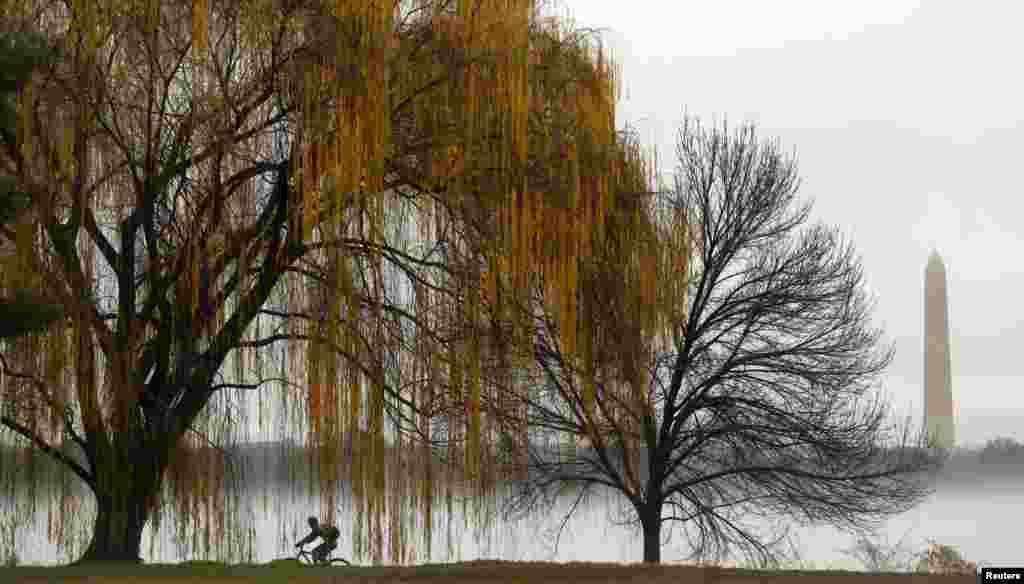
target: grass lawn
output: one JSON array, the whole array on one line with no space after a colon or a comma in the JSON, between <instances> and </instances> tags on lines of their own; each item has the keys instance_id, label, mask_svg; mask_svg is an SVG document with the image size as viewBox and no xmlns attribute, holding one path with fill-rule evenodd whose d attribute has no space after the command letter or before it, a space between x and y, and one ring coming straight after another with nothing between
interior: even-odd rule
<instances>
[{"instance_id":1,"label":"grass lawn","mask_svg":"<svg viewBox=\"0 0 1024 584\"><path fill-rule=\"evenodd\" d=\"M399 567L311 567L298 565L294 560L280 560L262 565L227 565L211 562L133 566L117 565L78 567L26 567L0 568L0 582L96 582L128 583L243 582L266 583L319 582L344 584L362 582L461 582L468 583L597 582L719 583L725 584L786 583L812 584L816 582L859 583L975 583L976 577L917 574L870 574L846 571L799 571L795 570L763 571L741 568L704 567L670 564L656 566L589 563L518 562L491 560Z\"/></svg>"}]
</instances>

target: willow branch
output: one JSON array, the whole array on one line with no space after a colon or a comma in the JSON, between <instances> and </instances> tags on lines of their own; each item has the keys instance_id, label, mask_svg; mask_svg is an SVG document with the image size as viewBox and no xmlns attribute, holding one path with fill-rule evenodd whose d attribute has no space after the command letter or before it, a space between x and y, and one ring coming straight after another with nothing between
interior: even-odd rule
<instances>
[{"instance_id":1,"label":"willow branch","mask_svg":"<svg viewBox=\"0 0 1024 584\"><path fill-rule=\"evenodd\" d=\"M95 492L96 488L95 480L91 473L61 451L57 450L28 428L15 420L7 416L0 416L0 423L16 433L32 442L37 449L47 454L56 460L66 465L74 472Z\"/></svg>"}]
</instances>

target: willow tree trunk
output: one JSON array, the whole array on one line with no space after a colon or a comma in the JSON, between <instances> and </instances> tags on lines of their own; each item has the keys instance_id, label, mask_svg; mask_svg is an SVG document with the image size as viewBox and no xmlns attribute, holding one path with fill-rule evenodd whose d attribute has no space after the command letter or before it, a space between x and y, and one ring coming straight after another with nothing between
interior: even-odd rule
<instances>
[{"instance_id":1,"label":"willow tree trunk","mask_svg":"<svg viewBox=\"0 0 1024 584\"><path fill-rule=\"evenodd\" d=\"M145 505L133 497L123 498L106 494L97 496L97 514L90 545L77 563L92 562L126 562L141 563L140 549L142 532L147 519Z\"/></svg>"},{"instance_id":2,"label":"willow tree trunk","mask_svg":"<svg viewBox=\"0 0 1024 584\"><path fill-rule=\"evenodd\" d=\"M97 562L125 562L142 563L140 555L142 532L155 506L167 460L167 453L160 446L161 441L144 441L136 432L125 432L110 442L103 441L105 455L96 455L94 473L95 481L94 490L97 506L96 518L90 543L84 554L74 563Z\"/></svg>"}]
</instances>

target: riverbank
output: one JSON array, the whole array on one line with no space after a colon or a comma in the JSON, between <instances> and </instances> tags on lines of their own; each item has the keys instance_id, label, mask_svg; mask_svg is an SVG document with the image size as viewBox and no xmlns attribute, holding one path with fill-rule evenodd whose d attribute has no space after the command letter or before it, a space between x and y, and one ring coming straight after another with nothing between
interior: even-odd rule
<instances>
[{"instance_id":1,"label":"riverbank","mask_svg":"<svg viewBox=\"0 0 1024 584\"><path fill-rule=\"evenodd\" d=\"M376 582L416 582L422 584L449 583L461 584L606 582L751 584L762 583L785 584L839 583L852 584L863 582L874 584L973 583L976 577L917 574L871 574L835 571L767 571L709 566L583 563L520 562L484 560L451 564L433 564L403 567L343 567L321 568L299 566L290 561L280 561L258 566L231 566L209 562L171 565L0 568L0 581L24 583L60 582L97 583L126 583L130 582L172 584L191 582L248 582L259 583L284 582L348 584Z\"/></svg>"}]
</instances>

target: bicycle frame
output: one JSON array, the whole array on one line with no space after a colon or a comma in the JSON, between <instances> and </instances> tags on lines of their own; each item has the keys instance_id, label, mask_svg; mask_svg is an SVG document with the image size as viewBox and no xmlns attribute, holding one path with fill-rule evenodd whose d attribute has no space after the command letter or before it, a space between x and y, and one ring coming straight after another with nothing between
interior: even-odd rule
<instances>
[{"instance_id":1,"label":"bicycle frame","mask_svg":"<svg viewBox=\"0 0 1024 584\"><path fill-rule=\"evenodd\" d=\"M304 566L330 566L337 562L342 563L347 566L352 566L349 562L343 558L339 557L330 558L326 558L321 562L316 562L312 555L312 551L304 549L301 549L295 559Z\"/></svg>"}]
</instances>

